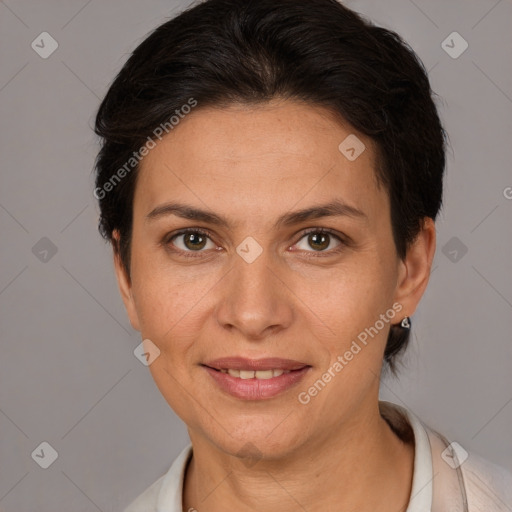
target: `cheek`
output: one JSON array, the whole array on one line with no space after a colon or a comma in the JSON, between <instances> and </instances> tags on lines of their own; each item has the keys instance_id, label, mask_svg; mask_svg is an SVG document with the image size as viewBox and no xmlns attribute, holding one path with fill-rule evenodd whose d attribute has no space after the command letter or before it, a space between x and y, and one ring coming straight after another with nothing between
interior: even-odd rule
<instances>
[{"instance_id":1,"label":"cheek","mask_svg":"<svg viewBox=\"0 0 512 512\"><path fill-rule=\"evenodd\" d=\"M134 286L134 295L141 328L141 332L143 336L162 343L166 340L180 336L187 330L191 334L191 320L194 316L194 308L197 304L201 295L197 285L179 282L166 276L160 280L157 275L151 275Z\"/></svg>"},{"instance_id":2,"label":"cheek","mask_svg":"<svg viewBox=\"0 0 512 512\"><path fill-rule=\"evenodd\" d=\"M329 362L322 365L321 371L325 377L325 381L333 382L329 386L330 390L319 400L318 405L337 401L341 392L347 401L349 396L357 400L373 385L382 365L382 359L391 321L396 323L395 312L392 308L393 294L393 276L389 276L391 265L372 251L361 257L345 267L341 266L333 270L329 280L324 280L321 294L318 287L315 295L308 299L314 310L328 328L324 329L325 335L320 337L324 348L329 354ZM385 315L384 321L380 315ZM330 370L330 374L323 373ZM385 313L391 311L392 315Z\"/></svg>"},{"instance_id":3,"label":"cheek","mask_svg":"<svg viewBox=\"0 0 512 512\"><path fill-rule=\"evenodd\" d=\"M344 414L345 409L353 407L365 396L369 389L373 389L380 373L383 354L391 321L396 322L392 308L392 297L390 281L384 274L377 257L362 258L358 270L354 267L336 269L322 287L323 293L316 291L315 295L308 298L313 310L322 320L325 334L317 337L323 348L329 355L329 361L324 360L315 379L320 378L311 384L312 396L324 387L326 391L319 391L315 400L315 406L323 410L339 410L339 414ZM393 314L384 322L380 316L391 310ZM345 404L340 409L340 400Z\"/></svg>"},{"instance_id":4,"label":"cheek","mask_svg":"<svg viewBox=\"0 0 512 512\"><path fill-rule=\"evenodd\" d=\"M390 301L393 295L390 284L391 280L385 276L377 257L360 257L346 265L341 265L322 275L318 274L317 279L309 279L308 291L304 297L305 302L311 305L311 309L318 314L330 332L335 335L337 340L346 340L356 335L364 328L375 323L381 313L385 312L390 306Z\"/></svg>"},{"instance_id":5,"label":"cheek","mask_svg":"<svg viewBox=\"0 0 512 512\"><path fill-rule=\"evenodd\" d=\"M152 254L148 251L134 251L132 259L132 281L134 300L140 324L141 334L144 338L149 338L159 347L162 352L174 352L186 350L199 335L201 323L198 319L198 314L204 314L203 310L210 294L219 278L218 274L207 269L201 270L198 266L187 267L171 266L162 255Z\"/></svg>"}]
</instances>

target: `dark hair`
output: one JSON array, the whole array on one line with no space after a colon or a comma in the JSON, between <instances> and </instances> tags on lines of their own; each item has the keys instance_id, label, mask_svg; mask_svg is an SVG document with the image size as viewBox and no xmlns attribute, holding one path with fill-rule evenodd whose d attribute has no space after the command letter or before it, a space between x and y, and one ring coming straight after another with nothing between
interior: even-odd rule
<instances>
[{"instance_id":1,"label":"dark hair","mask_svg":"<svg viewBox=\"0 0 512 512\"><path fill-rule=\"evenodd\" d=\"M136 151L150 141L158 126L171 126L168 119L193 100L199 106L226 106L234 103L257 104L276 98L292 99L327 108L375 141L377 149L376 180L385 186L390 198L393 235L398 255L403 260L408 246L418 235L424 217L436 218L442 202L442 185L445 162L446 135L439 119L426 70L412 49L394 32L374 25L335 0L205 0L159 26L136 48L113 82L101 104L96 118L95 131L103 140L96 162L96 195L101 211L99 229L104 238L110 241L130 277L130 247L132 224L132 209L137 173ZM392 324L383 358L394 373L396 355L408 344L409 331ZM120 232L119 245L113 237L114 229ZM125 165L130 161L133 171Z\"/></svg>"}]
</instances>

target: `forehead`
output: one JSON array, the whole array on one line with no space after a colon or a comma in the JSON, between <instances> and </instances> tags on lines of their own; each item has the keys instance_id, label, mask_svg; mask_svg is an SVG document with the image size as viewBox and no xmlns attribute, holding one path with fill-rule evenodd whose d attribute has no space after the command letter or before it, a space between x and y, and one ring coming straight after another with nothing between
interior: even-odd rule
<instances>
[{"instance_id":1,"label":"forehead","mask_svg":"<svg viewBox=\"0 0 512 512\"><path fill-rule=\"evenodd\" d=\"M182 119L143 159L140 166L134 204L145 214L159 204L177 198L205 206L212 210L242 207L242 212L260 216L271 210L280 210L338 198L368 213L381 210L388 197L377 185L375 171L375 146L370 139L356 132L346 123L324 108L287 100L277 101L255 106L235 105L225 108L201 108L199 104L194 111Z\"/></svg>"}]
</instances>

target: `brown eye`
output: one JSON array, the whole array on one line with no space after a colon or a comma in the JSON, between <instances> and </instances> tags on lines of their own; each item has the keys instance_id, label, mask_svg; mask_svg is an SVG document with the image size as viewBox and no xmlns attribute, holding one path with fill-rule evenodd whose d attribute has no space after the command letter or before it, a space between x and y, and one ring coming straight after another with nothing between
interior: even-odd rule
<instances>
[{"instance_id":1,"label":"brown eye","mask_svg":"<svg viewBox=\"0 0 512 512\"><path fill-rule=\"evenodd\" d=\"M200 252L206 248L214 248L215 244L210 239L208 235L200 231L194 230L183 231L173 236L168 243L185 252ZM206 247L209 241L212 247Z\"/></svg>"},{"instance_id":2,"label":"brown eye","mask_svg":"<svg viewBox=\"0 0 512 512\"><path fill-rule=\"evenodd\" d=\"M183 238L184 242L184 245L188 248L193 250L198 249L203 249L206 244L206 237L200 234L194 233L186 233Z\"/></svg>"},{"instance_id":3,"label":"brown eye","mask_svg":"<svg viewBox=\"0 0 512 512\"><path fill-rule=\"evenodd\" d=\"M329 245L330 240L330 236L323 233L314 233L308 235L308 244L316 250L326 250Z\"/></svg>"},{"instance_id":4,"label":"brown eye","mask_svg":"<svg viewBox=\"0 0 512 512\"><path fill-rule=\"evenodd\" d=\"M308 248L312 248L314 252L328 252L327 249L332 250L342 244L342 242L339 237L327 231L321 230L314 230L305 234L300 240L306 239L307 246L300 247L300 241L297 245L298 249L305 250L311 252ZM337 241L336 245L332 246L332 241Z\"/></svg>"}]
</instances>

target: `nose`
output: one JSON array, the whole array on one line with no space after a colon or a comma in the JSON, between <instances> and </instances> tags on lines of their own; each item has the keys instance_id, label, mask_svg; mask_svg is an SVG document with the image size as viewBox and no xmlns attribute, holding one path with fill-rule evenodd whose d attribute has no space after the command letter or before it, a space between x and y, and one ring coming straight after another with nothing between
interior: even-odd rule
<instances>
[{"instance_id":1,"label":"nose","mask_svg":"<svg viewBox=\"0 0 512 512\"><path fill-rule=\"evenodd\" d=\"M277 262L272 258L269 250L264 249L262 253L252 262L248 262L236 253L232 269L226 276L222 295L216 310L217 321L223 329L233 332L238 331L238 336L250 341L260 341L289 327L293 320L294 311L293 304L293 293L285 282L285 277Z\"/></svg>"}]
</instances>

